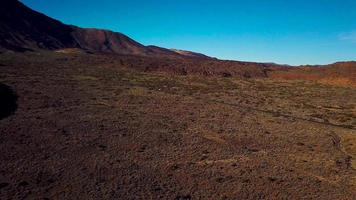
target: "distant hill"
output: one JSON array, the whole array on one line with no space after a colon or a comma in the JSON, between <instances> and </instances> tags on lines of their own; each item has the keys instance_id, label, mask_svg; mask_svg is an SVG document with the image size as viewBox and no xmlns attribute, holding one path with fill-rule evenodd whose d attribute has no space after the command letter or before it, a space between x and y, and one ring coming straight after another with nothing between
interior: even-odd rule
<instances>
[{"instance_id":1,"label":"distant hill","mask_svg":"<svg viewBox=\"0 0 356 200\"><path fill-rule=\"evenodd\" d=\"M291 67L279 68L270 72L269 75L271 78L291 80L299 79L300 80L309 80L316 81L327 84L343 86L351 86L356 87L356 61L349 61L347 62L338 62L333 64L327 65L310 66Z\"/></svg>"},{"instance_id":2,"label":"distant hill","mask_svg":"<svg viewBox=\"0 0 356 200\"><path fill-rule=\"evenodd\" d=\"M88 29L67 25L29 8L17 0L2 0L0 4L0 48L16 51L22 51L40 49L46 49L51 50L65 48L79 48L87 51L134 55L145 56L165 57L186 58L201 58L208 59L211 57L196 53L183 53L163 48L151 46L145 46L135 41L123 34L107 30L93 29Z\"/></svg>"},{"instance_id":3,"label":"distant hill","mask_svg":"<svg viewBox=\"0 0 356 200\"><path fill-rule=\"evenodd\" d=\"M170 49L173 51L181 55L190 57L199 58L212 58L210 57L209 57L203 54L189 51L174 49Z\"/></svg>"}]
</instances>

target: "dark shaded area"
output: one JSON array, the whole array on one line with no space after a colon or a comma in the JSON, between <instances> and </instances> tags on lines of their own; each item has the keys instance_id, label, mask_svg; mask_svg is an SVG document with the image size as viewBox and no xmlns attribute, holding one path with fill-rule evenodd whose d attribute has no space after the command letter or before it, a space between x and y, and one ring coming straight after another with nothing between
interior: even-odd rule
<instances>
[{"instance_id":1,"label":"dark shaded area","mask_svg":"<svg viewBox=\"0 0 356 200\"><path fill-rule=\"evenodd\" d=\"M17 98L18 98L14 91L8 86L4 84L0 83L0 120L9 116L15 112L17 108Z\"/></svg>"},{"instance_id":2,"label":"dark shaded area","mask_svg":"<svg viewBox=\"0 0 356 200\"><path fill-rule=\"evenodd\" d=\"M72 28L58 21L30 9L20 2L12 0L6 0L1 2L0 13L0 45L6 49L22 52L37 48L52 49L62 48L68 46L76 46L75 39L71 36Z\"/></svg>"}]
</instances>

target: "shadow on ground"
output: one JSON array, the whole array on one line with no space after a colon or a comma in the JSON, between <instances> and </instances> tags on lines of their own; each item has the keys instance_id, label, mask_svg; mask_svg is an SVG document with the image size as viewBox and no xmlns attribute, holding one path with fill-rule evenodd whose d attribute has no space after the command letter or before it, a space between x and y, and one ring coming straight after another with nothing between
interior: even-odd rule
<instances>
[{"instance_id":1,"label":"shadow on ground","mask_svg":"<svg viewBox=\"0 0 356 200\"><path fill-rule=\"evenodd\" d=\"M5 118L9 116L15 112L17 108L17 96L13 90L8 86L4 84L0 83L0 120Z\"/></svg>"}]
</instances>

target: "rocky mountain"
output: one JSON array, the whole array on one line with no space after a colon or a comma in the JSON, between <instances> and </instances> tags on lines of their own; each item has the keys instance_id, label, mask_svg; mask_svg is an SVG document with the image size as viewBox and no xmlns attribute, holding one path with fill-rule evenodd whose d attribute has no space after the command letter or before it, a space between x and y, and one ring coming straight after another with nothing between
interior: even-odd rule
<instances>
[{"instance_id":1,"label":"rocky mountain","mask_svg":"<svg viewBox=\"0 0 356 200\"><path fill-rule=\"evenodd\" d=\"M0 8L0 48L15 51L22 51L40 49L46 49L51 50L65 48L78 48L86 51L111 53L129 55L183 58L210 58L206 55L191 52L189 53L181 53L186 51L181 51L173 50L152 46L145 46L137 42L123 34L107 30L82 28L65 24L33 10L29 8L22 3L16 0L2 0Z\"/></svg>"}]
</instances>

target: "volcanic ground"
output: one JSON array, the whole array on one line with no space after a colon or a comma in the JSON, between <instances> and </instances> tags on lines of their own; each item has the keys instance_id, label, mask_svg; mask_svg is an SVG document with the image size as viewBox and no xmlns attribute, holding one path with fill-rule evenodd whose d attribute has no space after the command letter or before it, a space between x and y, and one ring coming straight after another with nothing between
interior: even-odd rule
<instances>
[{"instance_id":1,"label":"volcanic ground","mask_svg":"<svg viewBox=\"0 0 356 200\"><path fill-rule=\"evenodd\" d=\"M323 84L314 81L240 77L204 76L193 74L180 74L161 72L147 72L124 67L119 59L83 53L38 52L0 54L1 109L0 130L0 199L197 199L355 199L356 193L356 127L356 88Z\"/></svg>"}]
</instances>

